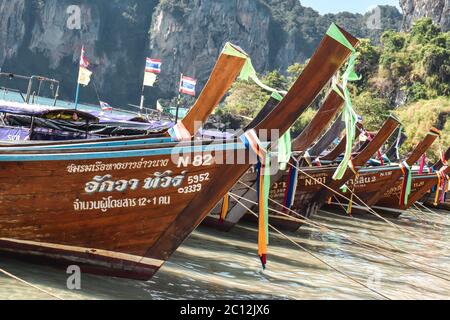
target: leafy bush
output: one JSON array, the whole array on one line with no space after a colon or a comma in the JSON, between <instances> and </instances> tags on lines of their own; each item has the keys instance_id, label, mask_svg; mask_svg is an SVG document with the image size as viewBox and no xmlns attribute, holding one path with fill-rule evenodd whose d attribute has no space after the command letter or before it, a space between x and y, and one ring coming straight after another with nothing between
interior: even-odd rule
<instances>
[{"instance_id":1,"label":"leafy bush","mask_svg":"<svg viewBox=\"0 0 450 320\"><path fill-rule=\"evenodd\" d=\"M450 114L450 98L442 98L432 99L434 100L420 100L410 105L402 107L395 111L395 113L399 118L401 120L408 138L402 147L402 152L406 153L411 151L425 136L431 127L436 127L441 130L441 137L440 141L435 142L427 154L431 159L436 160L439 158L440 144L445 151L450 145L450 121L447 121L447 115Z\"/></svg>"}]
</instances>

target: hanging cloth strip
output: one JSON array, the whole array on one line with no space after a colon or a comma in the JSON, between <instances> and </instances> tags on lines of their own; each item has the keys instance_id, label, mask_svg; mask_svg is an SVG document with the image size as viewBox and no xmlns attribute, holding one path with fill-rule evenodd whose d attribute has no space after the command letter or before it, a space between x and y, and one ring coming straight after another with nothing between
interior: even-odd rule
<instances>
[{"instance_id":1,"label":"hanging cloth strip","mask_svg":"<svg viewBox=\"0 0 450 320\"><path fill-rule=\"evenodd\" d=\"M402 161L399 165L403 174L403 180L402 185L399 202L399 205L407 205L408 201L408 198L411 192L411 188L412 174L411 169L409 166L406 162L407 161Z\"/></svg>"},{"instance_id":2,"label":"hanging cloth strip","mask_svg":"<svg viewBox=\"0 0 450 320\"><path fill-rule=\"evenodd\" d=\"M353 186L353 190L350 197L346 213L350 215L351 216L353 205L354 191L358 182L359 176L359 174L356 169L353 162L353 158L351 157L349 161L349 167L352 171L354 175ZM348 188L347 185L344 185L343 192L346 193Z\"/></svg>"},{"instance_id":3,"label":"hanging cloth strip","mask_svg":"<svg viewBox=\"0 0 450 320\"><path fill-rule=\"evenodd\" d=\"M444 195L442 203L445 203L446 201L446 197L450 187L450 178L447 174L446 177L445 191L445 195Z\"/></svg>"},{"instance_id":4,"label":"hanging cloth strip","mask_svg":"<svg viewBox=\"0 0 450 320\"><path fill-rule=\"evenodd\" d=\"M287 95L287 91L274 89L264 84L258 77L255 69L254 68L250 57L236 50L232 45L227 43L223 49L223 53L230 55L241 57L246 59L246 61L238 79L247 81L251 79L259 86L265 90L279 95L281 101L283 95Z\"/></svg>"},{"instance_id":5,"label":"hanging cloth strip","mask_svg":"<svg viewBox=\"0 0 450 320\"><path fill-rule=\"evenodd\" d=\"M171 137L174 141L190 141L191 139L191 135L190 133L184 125L182 121L180 121L174 126L168 130L168 132Z\"/></svg>"},{"instance_id":6,"label":"hanging cloth strip","mask_svg":"<svg viewBox=\"0 0 450 320\"><path fill-rule=\"evenodd\" d=\"M286 183L287 185L284 197L284 207L286 208L291 209L294 203L296 193L298 184L298 172L299 160L294 158L292 158L291 162L292 164L289 169Z\"/></svg>"},{"instance_id":7,"label":"hanging cloth strip","mask_svg":"<svg viewBox=\"0 0 450 320\"><path fill-rule=\"evenodd\" d=\"M399 147L401 139L403 127L401 126L400 126L398 135L397 140L395 145L396 153L396 160L399 161L400 159L399 151Z\"/></svg>"},{"instance_id":8,"label":"hanging cloth strip","mask_svg":"<svg viewBox=\"0 0 450 320\"><path fill-rule=\"evenodd\" d=\"M253 129L243 134L240 138L246 146L246 147L251 149L258 157L257 174L258 172L257 186L258 204L259 208L258 227L258 255L260 259L264 270L266 268L267 258L267 246L269 242L268 221L268 202L270 187L270 157L268 153L257 136L255 130Z\"/></svg>"},{"instance_id":9,"label":"hanging cloth strip","mask_svg":"<svg viewBox=\"0 0 450 320\"><path fill-rule=\"evenodd\" d=\"M378 158L380 162L380 165L383 166L384 166L384 161L381 151L381 150L380 148L377 152Z\"/></svg>"},{"instance_id":10,"label":"hanging cloth strip","mask_svg":"<svg viewBox=\"0 0 450 320\"><path fill-rule=\"evenodd\" d=\"M349 161L349 167L352 171L356 177L358 174L358 172L357 172L353 162L353 158L351 157ZM345 185L341 186L340 190L344 193L346 193L348 191L348 187L347 184L343 184Z\"/></svg>"},{"instance_id":11,"label":"hanging cloth strip","mask_svg":"<svg viewBox=\"0 0 450 320\"><path fill-rule=\"evenodd\" d=\"M438 181L436 185L436 190L434 202L434 206L436 206L438 205L439 195L439 191L441 183L441 172L439 171L437 172L436 173Z\"/></svg>"},{"instance_id":12,"label":"hanging cloth strip","mask_svg":"<svg viewBox=\"0 0 450 320\"><path fill-rule=\"evenodd\" d=\"M441 193L440 198L439 200L441 204L445 202L446 194L446 193L448 190L448 176L444 174L446 173L443 171L441 171Z\"/></svg>"},{"instance_id":13,"label":"hanging cloth strip","mask_svg":"<svg viewBox=\"0 0 450 320\"><path fill-rule=\"evenodd\" d=\"M291 157L292 149L291 134L291 130L289 129L279 140L277 145L278 149L278 161L280 170L286 171L287 165Z\"/></svg>"},{"instance_id":14,"label":"hanging cloth strip","mask_svg":"<svg viewBox=\"0 0 450 320\"><path fill-rule=\"evenodd\" d=\"M221 211L220 217L219 221L222 223L224 222L228 213L229 205L229 194L227 193L224 197L223 199Z\"/></svg>"},{"instance_id":15,"label":"hanging cloth strip","mask_svg":"<svg viewBox=\"0 0 450 320\"><path fill-rule=\"evenodd\" d=\"M313 167L313 163L312 162L311 157L308 151L305 151L303 157L306 162L307 163L309 167Z\"/></svg>"},{"instance_id":16,"label":"hanging cloth strip","mask_svg":"<svg viewBox=\"0 0 450 320\"><path fill-rule=\"evenodd\" d=\"M342 160L333 176L333 180L341 180L345 173L352 153L352 148L356 135L356 125L358 118L352 106L351 96L347 86L349 81L356 81L362 79L354 71L355 64L358 54L352 45L342 33L337 26L333 22L326 34L352 51L351 55L348 62L347 68L342 77L342 89L344 94L339 90L335 81L334 80L332 86L335 92L343 98L345 102L343 113L343 117L346 127L346 148L343 160Z\"/></svg>"},{"instance_id":17,"label":"hanging cloth strip","mask_svg":"<svg viewBox=\"0 0 450 320\"><path fill-rule=\"evenodd\" d=\"M423 174L424 169L426 162L426 158L427 160L426 154L423 154L420 161L420 165L419 169L418 174Z\"/></svg>"},{"instance_id":18,"label":"hanging cloth strip","mask_svg":"<svg viewBox=\"0 0 450 320\"><path fill-rule=\"evenodd\" d=\"M348 204L346 213L350 216L352 216L353 200L355 192L354 193L356 186L357 182L359 178L359 173L356 173L353 182L353 189L350 196L349 202Z\"/></svg>"}]
</instances>

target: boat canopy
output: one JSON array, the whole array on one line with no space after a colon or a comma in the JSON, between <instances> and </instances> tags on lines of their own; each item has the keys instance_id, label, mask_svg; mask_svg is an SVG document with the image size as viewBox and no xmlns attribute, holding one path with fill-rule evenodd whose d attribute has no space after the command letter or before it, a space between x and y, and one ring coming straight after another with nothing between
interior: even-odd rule
<instances>
[{"instance_id":1,"label":"boat canopy","mask_svg":"<svg viewBox=\"0 0 450 320\"><path fill-rule=\"evenodd\" d=\"M0 112L12 114L15 114L54 120L79 121L89 122L94 123L99 123L100 119L94 115L83 111L71 109L64 109L48 106L38 105L34 105L23 103L14 102L10 101L0 100Z\"/></svg>"}]
</instances>

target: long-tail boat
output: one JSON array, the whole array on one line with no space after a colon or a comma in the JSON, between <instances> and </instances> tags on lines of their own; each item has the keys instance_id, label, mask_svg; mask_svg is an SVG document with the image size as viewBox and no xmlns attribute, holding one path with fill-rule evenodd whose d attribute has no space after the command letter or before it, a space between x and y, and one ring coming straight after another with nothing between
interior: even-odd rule
<instances>
[{"instance_id":1,"label":"long-tail boat","mask_svg":"<svg viewBox=\"0 0 450 320\"><path fill-rule=\"evenodd\" d=\"M336 160L338 157L344 153L347 141L347 138L345 134L344 136L338 144L329 152L323 156L319 157L319 162L322 163L326 164ZM355 139L357 139L361 133L361 129L360 124L357 124L356 128L356 132ZM355 155L355 152L352 153Z\"/></svg>"},{"instance_id":2,"label":"long-tail boat","mask_svg":"<svg viewBox=\"0 0 450 320\"><path fill-rule=\"evenodd\" d=\"M449 180L445 177L450 174L450 167L441 160L439 160L434 167L435 172L416 172L412 173L411 191L406 203L399 201L403 182L403 178L399 180L396 184L384 193L382 197L373 207L377 212L396 217L400 216L406 210L419 201L425 201L428 205L435 206L441 205L441 208L445 208L445 200L444 205L440 203L441 201L440 197L443 196L443 189L437 185L446 181L443 180ZM450 158L450 147L443 157L446 163ZM430 191L434 188L434 192Z\"/></svg>"},{"instance_id":3,"label":"long-tail boat","mask_svg":"<svg viewBox=\"0 0 450 320\"><path fill-rule=\"evenodd\" d=\"M319 158L326 149L330 147L333 143L341 135L345 128L345 123L340 115L333 123L330 127L314 145L310 147L307 151L311 158Z\"/></svg>"},{"instance_id":4,"label":"long-tail boat","mask_svg":"<svg viewBox=\"0 0 450 320\"><path fill-rule=\"evenodd\" d=\"M312 120L298 136L292 141L292 149L296 153L303 153L309 145L313 143L322 131L334 117L345 101L332 89ZM230 199L226 218L221 216L223 203L221 201L203 222L204 225L216 228L223 231L229 231L245 214L247 210L234 199ZM251 189L239 183L231 189L231 193L247 199L251 201L257 201L257 194ZM256 186L258 174L253 168L240 179L245 183L253 188ZM281 173L271 178L272 181L277 181Z\"/></svg>"},{"instance_id":5,"label":"long-tail boat","mask_svg":"<svg viewBox=\"0 0 450 320\"><path fill-rule=\"evenodd\" d=\"M450 201L446 195L443 196L443 201L440 201L441 199L436 200L436 193L438 190L435 185L433 188L435 190L429 190L425 196L420 199L420 201L427 206L434 208L442 209L446 210L450 210ZM439 172L444 166L449 165L445 162L450 158L450 149L449 147L442 157L432 166L431 171L435 172ZM442 190L439 191L442 192ZM437 180L437 175L436 178Z\"/></svg>"},{"instance_id":6,"label":"long-tail boat","mask_svg":"<svg viewBox=\"0 0 450 320\"><path fill-rule=\"evenodd\" d=\"M157 125L133 123L135 130L127 133L123 130L116 133L116 137L107 138L103 136L111 134L111 119L103 124L103 130L99 130L98 116L87 117L87 113L75 110L65 109L48 106L41 106L13 103L5 101L0 101L0 112L7 111L11 112L23 110L29 122L29 136L36 135L36 123L40 118L48 119L48 115L63 115L65 119L71 119L75 113L77 119L82 120L83 129L74 132L80 132L81 140L64 141L64 145L78 145L86 143L92 146L98 141L105 147L110 141L112 145L123 144L149 144L170 141L168 130L172 125ZM219 103L241 72L246 62L246 53L240 48L228 42L222 51L204 88L186 116L181 121L181 127L191 136L195 135ZM27 143L26 146L51 147L56 146L62 149L61 142L33 141L35 143ZM2 145L5 146L18 143L16 140ZM67 128L71 123L64 123L60 127ZM79 121L71 126L79 127ZM55 128L50 124L42 127ZM119 126L124 126L124 121L120 121ZM90 132L89 120L93 124ZM69 137L74 137L74 135L65 134ZM41 132L37 137L43 137ZM93 131L97 134L89 134ZM56 119L64 118L60 116ZM124 139L124 135L129 136Z\"/></svg>"},{"instance_id":7,"label":"long-tail boat","mask_svg":"<svg viewBox=\"0 0 450 320\"><path fill-rule=\"evenodd\" d=\"M249 168L252 151L237 138L220 143L207 141L155 144L138 149L131 147L64 150L49 150L36 148L32 151L13 151L0 153L0 251L41 259L48 263L57 261L63 265L79 265L83 271L140 279L148 279L154 274ZM282 135L311 103L352 52L350 48L327 33L316 51L290 91L270 114L257 124L255 130L278 130ZM334 34L339 33L339 38L354 45L359 41L345 31L333 25ZM236 153L245 157L236 162ZM232 163L219 159L235 159Z\"/></svg>"},{"instance_id":8,"label":"long-tail boat","mask_svg":"<svg viewBox=\"0 0 450 320\"><path fill-rule=\"evenodd\" d=\"M412 170L411 168L430 147L439 136L440 132L432 127L425 137L413 150L404 162L400 165L391 165L376 167L371 167L360 171L356 179L351 179L348 184L348 188L357 195L359 199L354 202L358 203L362 200L365 205L360 204L351 204L351 209L347 200L343 200L338 196L334 196L329 205L346 208L348 212L353 214L364 213L368 212L368 207L372 207L376 203L382 198L386 191L398 184L399 180L408 170ZM347 192L347 197L350 198L350 196Z\"/></svg>"},{"instance_id":9,"label":"long-tail boat","mask_svg":"<svg viewBox=\"0 0 450 320\"><path fill-rule=\"evenodd\" d=\"M386 150L385 154L387 158L391 160L394 159L398 162L400 160L399 155L399 150L400 148L404 143L407 139L407 137L402 128L399 128L399 133L397 138Z\"/></svg>"},{"instance_id":10,"label":"long-tail boat","mask_svg":"<svg viewBox=\"0 0 450 320\"><path fill-rule=\"evenodd\" d=\"M247 210L235 201L229 200L232 205L225 217L220 218L220 214L221 206L218 205L210 216L205 219L205 224L212 226L225 231L229 230L244 217L250 220L255 220L254 216L246 215ZM292 209L297 212L301 212L305 205L305 201L310 200L313 195L321 190L321 185L299 171L297 182L298 188ZM269 197L282 205L279 206L271 204L271 207L279 211L286 211L283 206L286 204L286 195L288 186L289 172L280 172L272 179L273 183L270 192ZM257 195L255 191L255 176L249 173L242 178L231 192L240 197L249 200L249 206L252 207L251 202L256 203ZM271 223L275 226L286 230L295 231L302 225L297 216L293 219L288 216L275 213L269 213ZM312 167L307 167L301 168L308 174L324 183L330 179L337 166L329 165L330 166ZM372 155L376 152L384 141L388 138L395 128L392 124L395 119L389 119L380 131L378 137L367 146L368 150L373 150ZM339 148L341 152L345 148L345 144L341 149L342 141L338 145L332 152ZM303 135L303 137L299 136L297 140L303 139L308 135ZM345 138L341 140L345 143ZM364 160L368 157L364 155ZM366 151L365 154L372 152ZM314 121L314 125L318 122ZM309 133L309 130L304 131Z\"/></svg>"},{"instance_id":11,"label":"long-tail boat","mask_svg":"<svg viewBox=\"0 0 450 320\"><path fill-rule=\"evenodd\" d=\"M333 180L332 177L337 168L337 165L327 165L316 167L307 167L297 168L296 189L292 205L287 206L286 195L293 182L289 181L290 172L285 173L280 181L284 182L273 186L270 193L271 198L282 205L275 206L276 210L285 212L285 215L277 213L273 213L270 217L271 224L275 225L285 230L294 231L298 230L303 224L298 215L308 218L312 216L333 194L332 190L338 191L348 180L352 179L360 168L365 165L372 155L376 153L382 145L391 135L399 124L398 120L393 117L389 117L376 135L359 154L355 155L352 162L354 167L355 172L348 168L341 180ZM288 206L290 210L283 209Z\"/></svg>"}]
</instances>

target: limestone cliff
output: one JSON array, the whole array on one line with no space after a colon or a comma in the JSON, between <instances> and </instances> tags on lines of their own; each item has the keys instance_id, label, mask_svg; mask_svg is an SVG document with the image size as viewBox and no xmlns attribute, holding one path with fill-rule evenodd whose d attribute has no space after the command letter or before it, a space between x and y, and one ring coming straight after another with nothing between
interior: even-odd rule
<instances>
[{"instance_id":1,"label":"limestone cliff","mask_svg":"<svg viewBox=\"0 0 450 320\"><path fill-rule=\"evenodd\" d=\"M376 42L383 30L400 28L401 15L394 7L382 6L380 27L374 30L366 24L371 14L364 15L347 13L320 15L312 9L302 6L299 0L92 0L0 0L0 67L5 71L28 75L33 74L42 74L62 81L61 98L73 99L76 80L80 48L83 43L94 72L93 80L103 100L116 105L137 104L139 100L145 57L149 56L163 59L162 73L157 88L147 90L147 101L151 104L158 97L173 97L176 93L179 74L184 73L199 80L198 92L202 88L224 43L230 41L240 46L250 54L258 71L263 72L274 69L285 71L288 66L296 62L304 62L313 52L331 22L336 22L358 37L369 37ZM81 100L95 102L97 98L92 84L81 91ZM70 7L78 5L80 12L79 27L73 18L76 13ZM439 21L445 25L447 17L442 13ZM410 15L404 21L413 20L415 8ZM413 9L419 1L401 1L414 4ZM448 0L441 11L448 10ZM436 0L427 2L444 3Z\"/></svg>"},{"instance_id":2,"label":"limestone cliff","mask_svg":"<svg viewBox=\"0 0 450 320\"><path fill-rule=\"evenodd\" d=\"M409 30L415 20L425 17L428 17L432 19L434 23L440 25L443 31L447 31L450 30L450 0L400 0L400 5L404 13L404 17L402 27L405 30Z\"/></svg>"},{"instance_id":3,"label":"limestone cliff","mask_svg":"<svg viewBox=\"0 0 450 320\"><path fill-rule=\"evenodd\" d=\"M102 99L119 104L136 103L139 98L141 76L145 62L146 48L148 44L148 31L150 27L153 9L157 2L145 0L110 1L106 0L88 1L58 0L0 0L0 65L2 70L26 75L37 74L55 78L62 81L60 97L72 100L76 83L81 44L85 46L87 57L91 64L94 72L93 81L98 89ZM93 84L81 91L81 100L95 102L96 95Z\"/></svg>"}]
</instances>

